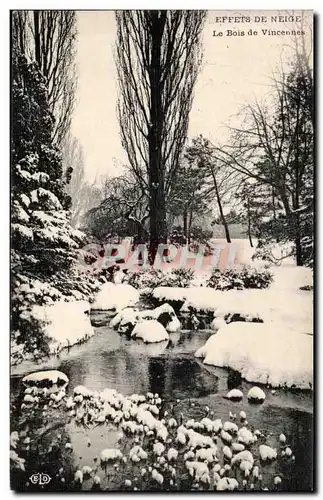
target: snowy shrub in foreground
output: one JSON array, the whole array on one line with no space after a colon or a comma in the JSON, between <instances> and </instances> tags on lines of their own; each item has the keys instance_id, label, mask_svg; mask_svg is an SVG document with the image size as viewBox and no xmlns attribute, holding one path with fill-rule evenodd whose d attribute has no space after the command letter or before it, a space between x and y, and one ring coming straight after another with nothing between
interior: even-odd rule
<instances>
[{"instance_id":1,"label":"snowy shrub in foreground","mask_svg":"<svg viewBox=\"0 0 323 500\"><path fill-rule=\"evenodd\" d=\"M269 269L264 268L262 269L251 268L250 266L242 266L222 271L218 269L214 269L210 278L207 283L207 287L208 287L224 291L234 289L239 290L251 288L256 288L260 289L267 288L273 280L273 276Z\"/></svg>"}]
</instances>

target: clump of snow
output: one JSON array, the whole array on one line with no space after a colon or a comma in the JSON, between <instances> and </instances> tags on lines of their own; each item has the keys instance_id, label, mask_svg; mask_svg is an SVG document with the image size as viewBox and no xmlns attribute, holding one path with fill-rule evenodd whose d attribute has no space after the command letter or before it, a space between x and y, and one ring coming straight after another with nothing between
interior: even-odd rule
<instances>
[{"instance_id":1,"label":"clump of snow","mask_svg":"<svg viewBox=\"0 0 323 500\"><path fill-rule=\"evenodd\" d=\"M231 465L239 464L241 470L244 471L246 476L248 476L253 467L254 461L253 455L252 454L249 450L245 450L238 453L232 458Z\"/></svg>"},{"instance_id":2,"label":"clump of snow","mask_svg":"<svg viewBox=\"0 0 323 500\"><path fill-rule=\"evenodd\" d=\"M60 301L51 305L45 306L33 306L31 313L33 317L44 325L44 334L50 339L49 342L50 351L54 353L66 347L71 346L89 338L94 335L94 330L91 324L89 315L90 311L90 304L85 301L72 301L70 302Z\"/></svg>"},{"instance_id":3,"label":"clump of snow","mask_svg":"<svg viewBox=\"0 0 323 500\"><path fill-rule=\"evenodd\" d=\"M191 477L193 477L196 482L200 482L209 484L210 483L210 479L209 470L207 464L203 462L195 461L186 461L185 465L188 470Z\"/></svg>"},{"instance_id":4,"label":"clump of snow","mask_svg":"<svg viewBox=\"0 0 323 500\"><path fill-rule=\"evenodd\" d=\"M240 372L243 378L250 382L256 382L262 384L268 384L274 387L284 386L289 387L296 387L302 389L310 389L312 385L312 356L313 352L312 337L288 329L288 325L281 323L273 324L234 322L220 329L217 334L212 335L202 347L195 353L195 357L204 357L204 363L221 367L229 367Z\"/></svg>"},{"instance_id":5,"label":"clump of snow","mask_svg":"<svg viewBox=\"0 0 323 500\"><path fill-rule=\"evenodd\" d=\"M165 328L156 320L144 320L136 325L134 329L131 334L131 337L135 338L139 338L143 340L143 341L147 343L156 342L160 342L169 339L169 336Z\"/></svg>"},{"instance_id":6,"label":"clump of snow","mask_svg":"<svg viewBox=\"0 0 323 500\"><path fill-rule=\"evenodd\" d=\"M238 488L238 482L235 478L223 477L217 483L216 491L232 491Z\"/></svg>"},{"instance_id":7,"label":"clump of snow","mask_svg":"<svg viewBox=\"0 0 323 500\"><path fill-rule=\"evenodd\" d=\"M262 444L262 445L259 446L259 452L261 460L265 461L269 460L273 460L276 459L277 455L277 453L276 449L274 449L267 445Z\"/></svg>"},{"instance_id":8,"label":"clump of snow","mask_svg":"<svg viewBox=\"0 0 323 500\"><path fill-rule=\"evenodd\" d=\"M169 461L173 461L177 460L178 455L178 451L176 449L172 448L170 448L167 453L168 462Z\"/></svg>"},{"instance_id":9,"label":"clump of snow","mask_svg":"<svg viewBox=\"0 0 323 500\"><path fill-rule=\"evenodd\" d=\"M123 455L119 449L113 449L107 448L102 451L100 456L101 462L105 463L111 461L115 461L121 459Z\"/></svg>"},{"instance_id":10,"label":"clump of snow","mask_svg":"<svg viewBox=\"0 0 323 500\"><path fill-rule=\"evenodd\" d=\"M232 389L226 394L225 398L227 399L239 401L239 400L243 399L243 394L241 390L237 389Z\"/></svg>"},{"instance_id":11,"label":"clump of snow","mask_svg":"<svg viewBox=\"0 0 323 500\"><path fill-rule=\"evenodd\" d=\"M139 300L139 292L135 288L128 284L117 284L109 282L102 285L102 289L98 292L94 304L92 304L92 309L105 310L114 310L119 311L125 307L134 306Z\"/></svg>"},{"instance_id":12,"label":"clump of snow","mask_svg":"<svg viewBox=\"0 0 323 500\"><path fill-rule=\"evenodd\" d=\"M228 422L225 422L223 426L223 430L230 433L231 434L236 434L238 431L238 427L235 423L227 421Z\"/></svg>"},{"instance_id":13,"label":"clump of snow","mask_svg":"<svg viewBox=\"0 0 323 500\"><path fill-rule=\"evenodd\" d=\"M62 372L57 370L48 370L42 371L35 372L25 376L22 380L23 384L27 386L44 386L44 387L48 385L52 386L56 384L57 385L66 386L69 381L68 377Z\"/></svg>"},{"instance_id":14,"label":"clump of snow","mask_svg":"<svg viewBox=\"0 0 323 500\"><path fill-rule=\"evenodd\" d=\"M252 444L257 441L257 436L254 435L249 429L245 427L241 427L238 431L237 438L239 443L241 443L248 446Z\"/></svg>"},{"instance_id":15,"label":"clump of snow","mask_svg":"<svg viewBox=\"0 0 323 500\"><path fill-rule=\"evenodd\" d=\"M255 386L251 388L248 393L247 396L249 402L258 402L260 403L264 401L266 397L266 396L263 390L260 388L256 386Z\"/></svg>"}]
</instances>

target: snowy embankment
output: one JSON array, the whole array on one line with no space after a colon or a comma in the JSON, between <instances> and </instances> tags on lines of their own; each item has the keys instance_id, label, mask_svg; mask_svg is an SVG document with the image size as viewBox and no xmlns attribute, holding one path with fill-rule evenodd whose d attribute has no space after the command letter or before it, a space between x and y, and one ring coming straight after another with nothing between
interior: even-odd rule
<instances>
[{"instance_id":1,"label":"snowy embankment","mask_svg":"<svg viewBox=\"0 0 323 500\"><path fill-rule=\"evenodd\" d=\"M194 356L204 358L204 363L221 367L229 367L240 372L243 378L250 382L254 382L262 384L268 384L274 387L296 387L300 389L312 389L312 366L313 362L312 349L312 337L289 330L287 325L282 323L256 323L234 322L220 328L218 332L210 337L204 346L196 352Z\"/></svg>"},{"instance_id":2,"label":"snowy embankment","mask_svg":"<svg viewBox=\"0 0 323 500\"><path fill-rule=\"evenodd\" d=\"M49 338L49 348L51 353L59 352L62 349L82 342L88 339L94 335L94 331L90 321L90 304L86 301L72 301L68 302L60 301L52 305L42 306L34 306L31 312L31 316L43 326L43 334Z\"/></svg>"},{"instance_id":3,"label":"snowy embankment","mask_svg":"<svg viewBox=\"0 0 323 500\"><path fill-rule=\"evenodd\" d=\"M220 291L205 287L192 287L187 289L160 287L155 289L154 296L160 303L168 301L182 301L181 313L208 313L214 316L212 327L219 332L212 336L202 348L197 351L196 356L205 358L204 363L222 367L228 367L240 371L243 378L249 381L277 386L296 387L302 389L312 388L313 344L313 336L312 293L299 288L312 284L312 273L310 269L289 265L278 267L273 267L274 281L268 289L252 289Z\"/></svg>"},{"instance_id":4,"label":"snowy embankment","mask_svg":"<svg viewBox=\"0 0 323 500\"><path fill-rule=\"evenodd\" d=\"M305 268L292 266L288 267L273 267L274 281L267 289L252 289L221 291L202 286L186 288L158 287L153 291L153 296L159 303L170 302L182 302L181 313L186 313L190 310L199 313L211 313L217 318L226 317L236 314L242 316L246 321L261 320L265 323L280 322L285 323L288 329L292 328L301 333L312 334L312 294L307 291L300 290L301 286L312 284L312 270Z\"/></svg>"}]
</instances>

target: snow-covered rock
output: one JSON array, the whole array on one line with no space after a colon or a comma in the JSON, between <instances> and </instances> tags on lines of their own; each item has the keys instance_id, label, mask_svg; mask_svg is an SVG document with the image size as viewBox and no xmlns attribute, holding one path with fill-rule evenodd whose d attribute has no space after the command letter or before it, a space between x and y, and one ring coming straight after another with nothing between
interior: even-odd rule
<instances>
[{"instance_id":1,"label":"snow-covered rock","mask_svg":"<svg viewBox=\"0 0 323 500\"><path fill-rule=\"evenodd\" d=\"M240 372L247 381L270 385L276 387L282 386L308 389L312 388L312 364L313 350L312 337L295 331L282 323L277 324L273 323L266 324L256 323L235 322L225 326L207 340L206 344L196 351L195 356L205 358L203 363L223 367L229 367Z\"/></svg>"},{"instance_id":2,"label":"snow-covered rock","mask_svg":"<svg viewBox=\"0 0 323 500\"><path fill-rule=\"evenodd\" d=\"M25 386L51 387L55 385L59 388L68 384L69 380L67 376L63 372L56 370L47 370L35 372L25 376L22 381Z\"/></svg>"},{"instance_id":3,"label":"snow-covered rock","mask_svg":"<svg viewBox=\"0 0 323 500\"><path fill-rule=\"evenodd\" d=\"M110 327L117 329L119 333L126 333L131 332L136 324L140 319L138 310L134 309L130 307L126 307L119 312L110 322Z\"/></svg>"},{"instance_id":4,"label":"snow-covered rock","mask_svg":"<svg viewBox=\"0 0 323 500\"><path fill-rule=\"evenodd\" d=\"M256 386L255 386L251 388L248 393L247 396L249 402L255 402L260 403L264 401L266 397L266 396L263 390L260 388Z\"/></svg>"},{"instance_id":5,"label":"snow-covered rock","mask_svg":"<svg viewBox=\"0 0 323 500\"><path fill-rule=\"evenodd\" d=\"M92 304L92 309L107 310L114 310L119 311L124 308L134 306L139 300L139 292L135 288L128 284L117 284L109 282L102 285L102 289L98 292L94 304Z\"/></svg>"},{"instance_id":6,"label":"snow-covered rock","mask_svg":"<svg viewBox=\"0 0 323 500\"><path fill-rule=\"evenodd\" d=\"M94 330L91 324L89 315L90 313L90 304L86 301L73 301L67 302L63 301L59 301L51 305L41 306L36 305L32 308L31 315L37 320L41 322L44 326L44 333L49 339L50 352L57 352L63 348L71 346L89 338L94 335Z\"/></svg>"},{"instance_id":7,"label":"snow-covered rock","mask_svg":"<svg viewBox=\"0 0 323 500\"><path fill-rule=\"evenodd\" d=\"M156 342L160 342L165 340L169 340L169 336L165 328L156 320L144 320L137 324L131 334L131 338L138 338L142 339L145 343Z\"/></svg>"},{"instance_id":8,"label":"snow-covered rock","mask_svg":"<svg viewBox=\"0 0 323 500\"><path fill-rule=\"evenodd\" d=\"M132 331L135 325L145 320L156 320L164 326L168 332L175 332L181 329L181 324L176 315L174 309L167 303L151 310L144 310L140 311L129 307L123 309L111 320L110 325L113 328L117 329L119 333L127 333Z\"/></svg>"},{"instance_id":9,"label":"snow-covered rock","mask_svg":"<svg viewBox=\"0 0 323 500\"><path fill-rule=\"evenodd\" d=\"M241 390L237 389L232 389L226 394L225 398L228 399L235 401L235 400L238 401L242 399L243 399L243 393Z\"/></svg>"}]
</instances>

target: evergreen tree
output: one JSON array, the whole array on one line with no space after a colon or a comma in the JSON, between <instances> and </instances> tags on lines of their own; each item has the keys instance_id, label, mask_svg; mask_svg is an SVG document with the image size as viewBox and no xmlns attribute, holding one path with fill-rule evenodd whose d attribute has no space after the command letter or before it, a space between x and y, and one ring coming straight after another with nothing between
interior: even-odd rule
<instances>
[{"instance_id":1,"label":"evergreen tree","mask_svg":"<svg viewBox=\"0 0 323 500\"><path fill-rule=\"evenodd\" d=\"M12 199L11 233L12 299L12 323L13 355L31 353L36 356L47 352L47 342L42 333L41 326L36 324L30 313L34 304L50 304L59 299L69 300L74 297L77 286L72 266L78 256L77 250L81 244L85 242L85 235L71 227L69 217L70 198L66 195L60 154L52 142L52 128L55 123L48 104L46 82L36 63L28 61L26 57L14 47L12 61L12 154L11 159Z\"/></svg>"}]
</instances>

